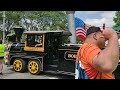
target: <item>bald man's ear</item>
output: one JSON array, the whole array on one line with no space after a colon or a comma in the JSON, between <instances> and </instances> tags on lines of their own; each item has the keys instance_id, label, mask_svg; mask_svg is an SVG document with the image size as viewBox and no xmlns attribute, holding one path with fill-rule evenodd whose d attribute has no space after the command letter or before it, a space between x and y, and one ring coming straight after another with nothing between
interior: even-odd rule
<instances>
[{"instance_id":1,"label":"bald man's ear","mask_svg":"<svg viewBox=\"0 0 120 90\"><path fill-rule=\"evenodd\" d=\"M94 33L93 36L94 39L97 40L96 33Z\"/></svg>"}]
</instances>

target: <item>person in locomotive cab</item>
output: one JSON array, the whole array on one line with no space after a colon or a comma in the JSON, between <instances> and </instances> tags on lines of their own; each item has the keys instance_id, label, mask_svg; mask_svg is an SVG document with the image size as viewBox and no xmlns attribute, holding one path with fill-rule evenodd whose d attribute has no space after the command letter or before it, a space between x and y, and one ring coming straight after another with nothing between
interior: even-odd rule
<instances>
[{"instance_id":1,"label":"person in locomotive cab","mask_svg":"<svg viewBox=\"0 0 120 90\"><path fill-rule=\"evenodd\" d=\"M42 47L42 42L37 42L35 46L36 47Z\"/></svg>"},{"instance_id":2,"label":"person in locomotive cab","mask_svg":"<svg viewBox=\"0 0 120 90\"><path fill-rule=\"evenodd\" d=\"M36 42L35 48L36 47L42 47L42 36L39 41L38 39Z\"/></svg>"}]
</instances>

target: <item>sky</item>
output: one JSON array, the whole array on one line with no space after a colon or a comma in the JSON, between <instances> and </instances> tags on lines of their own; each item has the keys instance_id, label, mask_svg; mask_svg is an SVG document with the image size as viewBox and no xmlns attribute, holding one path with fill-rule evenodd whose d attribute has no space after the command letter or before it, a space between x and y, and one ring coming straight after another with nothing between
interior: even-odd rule
<instances>
[{"instance_id":1,"label":"sky","mask_svg":"<svg viewBox=\"0 0 120 90\"><path fill-rule=\"evenodd\" d=\"M85 22L87 24L88 24L101 27L103 24L104 23L105 23L106 27L114 27L112 26L116 24L114 23L113 19L115 16L115 12L117 11L75 11L75 12L74 16L79 18Z\"/></svg>"}]
</instances>

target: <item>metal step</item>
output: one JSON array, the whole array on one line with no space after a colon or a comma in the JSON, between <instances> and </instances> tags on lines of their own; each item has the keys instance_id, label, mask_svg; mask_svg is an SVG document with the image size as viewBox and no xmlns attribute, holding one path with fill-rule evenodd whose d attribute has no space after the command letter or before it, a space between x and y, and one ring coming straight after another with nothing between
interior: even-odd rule
<instances>
[{"instance_id":1,"label":"metal step","mask_svg":"<svg viewBox=\"0 0 120 90\"><path fill-rule=\"evenodd\" d=\"M48 65L48 66L57 68L59 66L57 65Z\"/></svg>"},{"instance_id":2,"label":"metal step","mask_svg":"<svg viewBox=\"0 0 120 90\"><path fill-rule=\"evenodd\" d=\"M58 59L56 59L52 61L53 66L54 65L58 65Z\"/></svg>"},{"instance_id":3,"label":"metal step","mask_svg":"<svg viewBox=\"0 0 120 90\"><path fill-rule=\"evenodd\" d=\"M58 65L47 65L47 70L57 71Z\"/></svg>"}]
</instances>

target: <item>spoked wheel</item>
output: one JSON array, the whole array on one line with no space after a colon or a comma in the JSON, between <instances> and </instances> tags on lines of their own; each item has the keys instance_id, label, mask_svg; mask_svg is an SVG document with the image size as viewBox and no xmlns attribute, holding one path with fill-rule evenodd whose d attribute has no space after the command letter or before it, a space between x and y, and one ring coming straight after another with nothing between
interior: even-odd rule
<instances>
[{"instance_id":1,"label":"spoked wheel","mask_svg":"<svg viewBox=\"0 0 120 90\"><path fill-rule=\"evenodd\" d=\"M40 74L41 71L40 70L41 63L39 61L35 60L30 60L28 63L28 70L31 74L36 75Z\"/></svg>"},{"instance_id":2,"label":"spoked wheel","mask_svg":"<svg viewBox=\"0 0 120 90\"><path fill-rule=\"evenodd\" d=\"M27 63L22 59L19 58L15 59L13 63L13 67L14 71L18 72L22 72L21 73L26 71L27 67Z\"/></svg>"}]
</instances>

